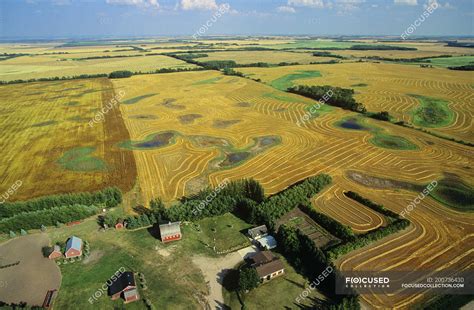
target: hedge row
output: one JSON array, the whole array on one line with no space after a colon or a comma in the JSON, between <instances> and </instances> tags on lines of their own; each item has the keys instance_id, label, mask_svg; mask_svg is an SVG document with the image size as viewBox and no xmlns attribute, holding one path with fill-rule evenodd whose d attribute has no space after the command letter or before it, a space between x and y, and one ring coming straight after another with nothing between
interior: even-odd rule
<instances>
[{"instance_id":1,"label":"hedge row","mask_svg":"<svg viewBox=\"0 0 474 310\"><path fill-rule=\"evenodd\" d=\"M344 241L353 241L356 237L354 233L350 227L343 225L339 222L330 217L316 211L310 204L306 203L299 206L299 208L317 223L331 233L331 234Z\"/></svg>"},{"instance_id":2,"label":"hedge row","mask_svg":"<svg viewBox=\"0 0 474 310\"><path fill-rule=\"evenodd\" d=\"M292 186L285 190L269 198L261 204L256 206L256 218L259 223L264 223L271 228L275 227L275 223L279 218L299 205L307 203L308 199L314 196L322 190L326 186L332 182L332 178L328 175L323 174L309 178L297 184Z\"/></svg>"},{"instance_id":3,"label":"hedge row","mask_svg":"<svg viewBox=\"0 0 474 310\"><path fill-rule=\"evenodd\" d=\"M11 217L0 220L0 231L7 233L10 231L18 231L22 229L26 230L33 229L39 229L43 226L53 226L59 223L67 223L84 219L94 215L100 211L100 207L94 206L79 205L75 204L76 205L68 205L64 206L17 214Z\"/></svg>"},{"instance_id":4,"label":"hedge row","mask_svg":"<svg viewBox=\"0 0 474 310\"><path fill-rule=\"evenodd\" d=\"M359 235L353 240L337 246L328 251L327 255L329 259L334 260L341 256L350 252L357 249L361 248L381 239L389 235L397 232L402 230L406 228L410 225L410 221L405 219L398 219L393 222L387 226L378 228L363 235Z\"/></svg>"},{"instance_id":5,"label":"hedge row","mask_svg":"<svg viewBox=\"0 0 474 310\"><path fill-rule=\"evenodd\" d=\"M0 219L11 217L22 213L43 210L45 210L68 205L104 205L108 208L114 207L122 202L122 194L119 188L114 187L110 187L103 190L91 193L87 192L56 195L47 196L26 201L12 202L5 202L0 209Z\"/></svg>"}]
</instances>

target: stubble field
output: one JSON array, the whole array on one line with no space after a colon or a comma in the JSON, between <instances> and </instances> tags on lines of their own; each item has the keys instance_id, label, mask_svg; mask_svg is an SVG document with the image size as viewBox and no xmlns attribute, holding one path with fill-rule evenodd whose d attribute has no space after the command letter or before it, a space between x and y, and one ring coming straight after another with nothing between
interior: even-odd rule
<instances>
[{"instance_id":1,"label":"stubble field","mask_svg":"<svg viewBox=\"0 0 474 310\"><path fill-rule=\"evenodd\" d=\"M15 182L20 180L23 184L12 197L13 201L51 194L85 191L94 191L107 186L118 186L125 191L130 190L135 181L135 163L131 152L117 148L114 144L127 138L128 134L123 124L119 110L117 106L105 114L106 121L97 122L91 127L89 123L100 109L109 103L115 95L111 82L107 79L82 80L19 84L0 86L0 126L2 134L0 138L2 162L0 164L0 192L5 192Z\"/></svg>"}]
</instances>

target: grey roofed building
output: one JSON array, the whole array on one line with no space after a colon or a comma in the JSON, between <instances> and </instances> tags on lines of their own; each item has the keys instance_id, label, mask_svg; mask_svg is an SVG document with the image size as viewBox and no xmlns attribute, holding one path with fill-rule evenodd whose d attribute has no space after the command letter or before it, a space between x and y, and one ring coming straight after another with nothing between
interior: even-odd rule
<instances>
[{"instance_id":1,"label":"grey roofed building","mask_svg":"<svg viewBox=\"0 0 474 310\"><path fill-rule=\"evenodd\" d=\"M257 240L258 243L260 247L266 250L270 250L276 247L277 246L277 242L275 238L273 236L269 235L267 235Z\"/></svg>"},{"instance_id":2,"label":"grey roofed building","mask_svg":"<svg viewBox=\"0 0 474 310\"><path fill-rule=\"evenodd\" d=\"M268 231L266 225L262 225L257 227L249 229L248 230L248 235L254 240L267 235Z\"/></svg>"}]
</instances>

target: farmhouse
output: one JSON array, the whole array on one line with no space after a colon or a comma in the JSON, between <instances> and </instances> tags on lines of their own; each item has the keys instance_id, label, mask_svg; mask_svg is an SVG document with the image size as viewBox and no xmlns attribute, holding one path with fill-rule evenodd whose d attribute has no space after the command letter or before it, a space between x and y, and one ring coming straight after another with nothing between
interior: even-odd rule
<instances>
[{"instance_id":1,"label":"farmhouse","mask_svg":"<svg viewBox=\"0 0 474 310\"><path fill-rule=\"evenodd\" d=\"M280 259L274 255L271 251L260 251L250 258L250 262L251 266L255 268L259 277L262 282L270 280L275 277L284 274L284 266Z\"/></svg>"},{"instance_id":2,"label":"farmhouse","mask_svg":"<svg viewBox=\"0 0 474 310\"><path fill-rule=\"evenodd\" d=\"M121 297L124 298L126 304L127 303L132 302L139 299L137 288L135 283L134 274L131 272L124 272L111 284L110 284L108 289L108 293L112 300L115 300Z\"/></svg>"},{"instance_id":3,"label":"farmhouse","mask_svg":"<svg viewBox=\"0 0 474 310\"><path fill-rule=\"evenodd\" d=\"M162 224L159 226L161 239L163 243L164 243L176 240L180 240L182 236L181 233L180 226L180 222L176 222L172 223L170 222L167 224Z\"/></svg>"},{"instance_id":4,"label":"farmhouse","mask_svg":"<svg viewBox=\"0 0 474 310\"><path fill-rule=\"evenodd\" d=\"M69 238L66 244L65 256L66 258L70 258L77 257L82 255L83 242L82 239L78 238L79 237L71 236L73 237Z\"/></svg>"},{"instance_id":5,"label":"farmhouse","mask_svg":"<svg viewBox=\"0 0 474 310\"><path fill-rule=\"evenodd\" d=\"M268 231L266 225L263 225L256 227L248 230L248 234L251 239L255 240L262 237L267 235Z\"/></svg>"},{"instance_id":6,"label":"farmhouse","mask_svg":"<svg viewBox=\"0 0 474 310\"><path fill-rule=\"evenodd\" d=\"M274 249L277 245L277 242L273 236L269 235L267 235L257 240L258 245L261 249L268 250Z\"/></svg>"},{"instance_id":7,"label":"farmhouse","mask_svg":"<svg viewBox=\"0 0 474 310\"><path fill-rule=\"evenodd\" d=\"M258 275L262 282L268 281L272 279L277 276L282 275L284 272L284 266L282 262L278 259L261 265L256 267L256 270Z\"/></svg>"},{"instance_id":8,"label":"farmhouse","mask_svg":"<svg viewBox=\"0 0 474 310\"><path fill-rule=\"evenodd\" d=\"M59 245L54 245L52 252L48 255L48 258L53 260L58 258L62 257L61 249Z\"/></svg>"}]
</instances>

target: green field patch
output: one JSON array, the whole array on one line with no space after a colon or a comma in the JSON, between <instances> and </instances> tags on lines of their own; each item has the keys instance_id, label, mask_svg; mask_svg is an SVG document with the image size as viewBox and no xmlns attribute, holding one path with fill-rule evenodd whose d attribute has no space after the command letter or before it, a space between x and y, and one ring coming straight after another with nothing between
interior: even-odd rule
<instances>
[{"instance_id":1,"label":"green field patch","mask_svg":"<svg viewBox=\"0 0 474 310\"><path fill-rule=\"evenodd\" d=\"M120 103L124 104L134 104L142 100L153 96L158 95L158 93L150 93L152 94L148 94L135 97L125 100Z\"/></svg>"},{"instance_id":2,"label":"green field patch","mask_svg":"<svg viewBox=\"0 0 474 310\"><path fill-rule=\"evenodd\" d=\"M459 177L448 176L438 182L438 184L435 188L430 194L433 198L445 205L459 211L474 211L474 189L466 183L462 181Z\"/></svg>"},{"instance_id":3,"label":"green field patch","mask_svg":"<svg viewBox=\"0 0 474 310\"><path fill-rule=\"evenodd\" d=\"M368 141L378 147L389 149L400 150L418 150L418 145L414 144L407 139L399 136L390 135L377 132L374 136Z\"/></svg>"},{"instance_id":4,"label":"green field patch","mask_svg":"<svg viewBox=\"0 0 474 310\"><path fill-rule=\"evenodd\" d=\"M369 85L365 83L357 83L359 84L354 84L350 86L352 87L366 87Z\"/></svg>"},{"instance_id":5,"label":"green field patch","mask_svg":"<svg viewBox=\"0 0 474 310\"><path fill-rule=\"evenodd\" d=\"M222 77L214 77L216 78L212 78L204 80L199 81L192 84L193 86L200 85L217 84L215 83L222 79Z\"/></svg>"},{"instance_id":6,"label":"green field patch","mask_svg":"<svg viewBox=\"0 0 474 310\"><path fill-rule=\"evenodd\" d=\"M398 150L419 150L418 146L410 141L410 140L400 136L397 136L384 133L384 129L374 125L368 123L364 118L356 116L351 116L343 118L335 123L334 122L334 126L344 129L348 130L352 130L367 131L371 133L373 137L368 141L372 144L378 147L389 149Z\"/></svg>"},{"instance_id":7,"label":"green field patch","mask_svg":"<svg viewBox=\"0 0 474 310\"><path fill-rule=\"evenodd\" d=\"M453 67L460 66L469 65L474 63L474 56L459 56L455 57L448 57L432 58L428 59L431 64L436 66L445 67Z\"/></svg>"},{"instance_id":8,"label":"green field patch","mask_svg":"<svg viewBox=\"0 0 474 310\"><path fill-rule=\"evenodd\" d=\"M293 86L294 86L294 81L297 80L308 79L322 76L320 72L318 71L296 71L296 73L285 75L271 82L270 85L275 88L284 91Z\"/></svg>"},{"instance_id":9,"label":"green field patch","mask_svg":"<svg viewBox=\"0 0 474 310\"><path fill-rule=\"evenodd\" d=\"M57 162L60 165L65 169L68 170L80 172L85 172L102 171L106 169L106 163L101 159L97 157L90 155L95 152L96 148L92 147L78 147L67 151L63 155Z\"/></svg>"},{"instance_id":10,"label":"green field patch","mask_svg":"<svg viewBox=\"0 0 474 310\"><path fill-rule=\"evenodd\" d=\"M417 95L410 95L413 97L418 99L421 105L411 111L413 125L414 124L418 126L431 128L444 127L449 125L453 123L454 119L454 114L448 106L448 102L444 100L428 97Z\"/></svg>"},{"instance_id":11,"label":"green field patch","mask_svg":"<svg viewBox=\"0 0 474 310\"><path fill-rule=\"evenodd\" d=\"M32 127L43 127L57 124L58 122L54 120L49 120L51 121L47 121L38 123L32 125Z\"/></svg>"},{"instance_id":12,"label":"green field patch","mask_svg":"<svg viewBox=\"0 0 474 310\"><path fill-rule=\"evenodd\" d=\"M128 141L122 142L119 146L123 148L130 149L138 149L142 150L151 149L155 149L167 146L173 144L177 135L175 132L168 131L168 132L155 133L147 136L144 140L140 141Z\"/></svg>"}]
</instances>

